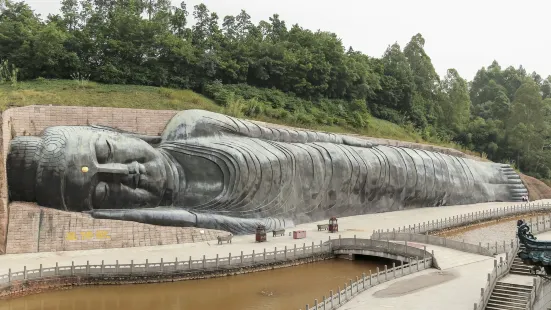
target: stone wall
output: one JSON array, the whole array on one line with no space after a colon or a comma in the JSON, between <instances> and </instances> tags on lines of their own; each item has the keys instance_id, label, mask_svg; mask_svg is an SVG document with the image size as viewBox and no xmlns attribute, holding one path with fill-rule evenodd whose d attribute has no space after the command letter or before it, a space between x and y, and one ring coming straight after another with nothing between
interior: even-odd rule
<instances>
[{"instance_id":1,"label":"stone wall","mask_svg":"<svg viewBox=\"0 0 551 310\"><path fill-rule=\"evenodd\" d=\"M11 254L37 252L49 252L132 247L150 246L188 243L215 240L218 235L224 235L228 233L222 231L196 228L167 227L144 224L135 222L95 219L86 214L60 211L55 209L43 208L31 203L14 202L9 204L9 221L6 254Z\"/></svg>"}]
</instances>

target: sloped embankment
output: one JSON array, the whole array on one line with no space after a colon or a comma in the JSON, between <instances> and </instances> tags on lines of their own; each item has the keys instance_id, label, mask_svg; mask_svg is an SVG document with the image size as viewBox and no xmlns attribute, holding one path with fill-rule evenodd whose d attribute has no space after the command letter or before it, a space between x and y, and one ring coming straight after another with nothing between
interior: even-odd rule
<instances>
[{"instance_id":1,"label":"sloped embankment","mask_svg":"<svg viewBox=\"0 0 551 310\"><path fill-rule=\"evenodd\" d=\"M543 182L535 178L520 173L521 180L522 180L529 193L529 197L531 201L542 199L551 199L551 187L548 186Z\"/></svg>"}]
</instances>

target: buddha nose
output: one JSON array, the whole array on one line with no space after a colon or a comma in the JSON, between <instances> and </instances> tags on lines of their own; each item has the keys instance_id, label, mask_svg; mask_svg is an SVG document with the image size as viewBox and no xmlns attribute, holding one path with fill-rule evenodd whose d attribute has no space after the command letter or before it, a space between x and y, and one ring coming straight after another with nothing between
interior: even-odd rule
<instances>
[{"instance_id":1,"label":"buddha nose","mask_svg":"<svg viewBox=\"0 0 551 310\"><path fill-rule=\"evenodd\" d=\"M127 164L108 164L98 165L97 171L101 173L106 173L126 175L133 174L145 174L146 170L144 165L140 164L136 161L131 162L133 163Z\"/></svg>"}]
</instances>

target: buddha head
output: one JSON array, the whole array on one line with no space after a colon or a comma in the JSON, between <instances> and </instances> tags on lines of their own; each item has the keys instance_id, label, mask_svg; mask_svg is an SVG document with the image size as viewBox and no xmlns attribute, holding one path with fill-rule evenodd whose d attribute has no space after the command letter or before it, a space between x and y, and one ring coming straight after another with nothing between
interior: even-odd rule
<instances>
[{"instance_id":1,"label":"buddha head","mask_svg":"<svg viewBox=\"0 0 551 310\"><path fill-rule=\"evenodd\" d=\"M39 137L21 136L11 141L6 163L10 201L26 201L35 202L42 206L69 211L86 211L94 209L122 209L158 206L166 189L167 183L167 171L165 160L160 152L141 136L116 131L108 128L85 126L58 126L45 129Z\"/></svg>"}]
</instances>

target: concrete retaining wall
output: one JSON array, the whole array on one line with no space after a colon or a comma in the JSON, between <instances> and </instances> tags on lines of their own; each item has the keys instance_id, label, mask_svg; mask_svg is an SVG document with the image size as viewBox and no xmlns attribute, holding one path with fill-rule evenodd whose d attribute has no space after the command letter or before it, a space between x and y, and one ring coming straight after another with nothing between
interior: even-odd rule
<instances>
[{"instance_id":1,"label":"concrete retaining wall","mask_svg":"<svg viewBox=\"0 0 551 310\"><path fill-rule=\"evenodd\" d=\"M67 212L46 208L40 208L36 204L15 202L9 205L9 220L6 253L11 254L39 252L71 251L78 250L119 248L189 243L214 240L220 235L228 235L224 231L195 228L189 227L166 227L126 221L117 221L92 218L86 214L71 212Z\"/></svg>"}]
</instances>

